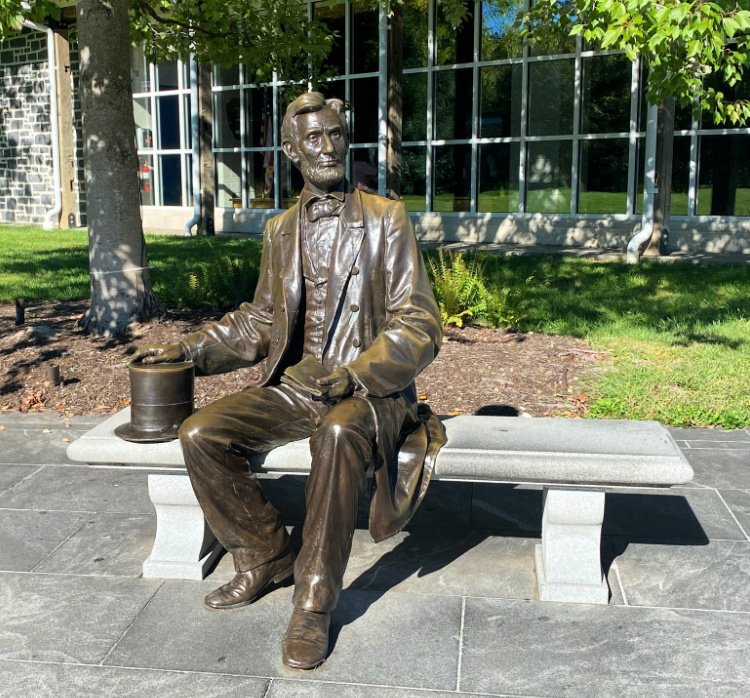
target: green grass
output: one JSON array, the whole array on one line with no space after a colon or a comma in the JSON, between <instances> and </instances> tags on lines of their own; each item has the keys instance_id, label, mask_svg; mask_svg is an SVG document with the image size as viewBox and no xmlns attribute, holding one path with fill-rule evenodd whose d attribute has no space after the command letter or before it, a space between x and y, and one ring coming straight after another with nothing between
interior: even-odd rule
<instances>
[{"instance_id":1,"label":"green grass","mask_svg":"<svg viewBox=\"0 0 750 698\"><path fill-rule=\"evenodd\" d=\"M643 263L637 267L560 257L510 257L479 255L488 288L503 300L506 317L512 317L518 330L583 337L613 358L591 383L580 388L587 393L591 417L655 419L672 425L738 427L750 427L750 266ZM155 288L168 307L207 307L223 309L251 296L257 275L260 243L232 238L189 238L147 235L147 245ZM82 231L45 231L41 228L0 227L0 301L8 302L19 296L31 300L81 300L89 297L86 232Z\"/></svg>"},{"instance_id":2,"label":"green grass","mask_svg":"<svg viewBox=\"0 0 750 698\"><path fill-rule=\"evenodd\" d=\"M246 239L218 237L210 238L198 237L187 239L181 237L146 234L146 242L154 287L161 300L170 308L206 307L226 309L251 296L256 282L260 255L260 243ZM19 297L30 301L53 300L83 300L89 297L88 240L85 230L60 230L48 231L38 227L20 227L0 226L0 242L3 252L0 258L0 302L10 302Z\"/></svg>"}]
</instances>

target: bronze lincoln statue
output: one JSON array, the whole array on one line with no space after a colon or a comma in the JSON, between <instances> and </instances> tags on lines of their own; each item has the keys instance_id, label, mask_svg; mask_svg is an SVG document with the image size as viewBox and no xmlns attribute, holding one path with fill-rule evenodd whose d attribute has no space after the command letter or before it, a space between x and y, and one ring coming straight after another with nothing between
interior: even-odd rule
<instances>
[{"instance_id":1,"label":"bronze lincoln statue","mask_svg":"<svg viewBox=\"0 0 750 698\"><path fill-rule=\"evenodd\" d=\"M204 603L216 610L249 605L271 586L294 575L293 611L282 645L282 661L291 668L312 669L327 657L330 619L338 599L354 533L358 504L373 473L369 528L376 542L397 532L405 525L425 494L436 452L445 437L438 419L422 406L418 409L414 379L435 357L441 344L441 319L404 204L348 187L344 174L349 132L342 102L311 91L292 101L282 123L282 149L305 179L299 203L270 221L265 231L260 273L254 299L176 344L143 346L136 356L148 363L190 359L201 374L213 374L266 361L258 384L210 404L185 421L179 432L189 476L210 528L224 547L234 556L235 578L207 596ZM248 457L309 436L312 465L305 489L306 509L300 551L295 555L282 520L248 465Z\"/></svg>"}]
</instances>

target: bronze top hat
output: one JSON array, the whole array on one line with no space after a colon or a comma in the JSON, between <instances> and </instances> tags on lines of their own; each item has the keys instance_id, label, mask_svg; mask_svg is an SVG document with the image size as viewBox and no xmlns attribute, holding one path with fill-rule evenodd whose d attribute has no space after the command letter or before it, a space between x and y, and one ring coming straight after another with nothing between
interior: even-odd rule
<instances>
[{"instance_id":1,"label":"bronze top hat","mask_svg":"<svg viewBox=\"0 0 750 698\"><path fill-rule=\"evenodd\" d=\"M192 362L145 364L137 360L130 363L128 367L131 390L131 421L116 428L114 434L125 440L138 443L156 443L177 439L179 426L193 412L194 382L195 369Z\"/></svg>"}]
</instances>

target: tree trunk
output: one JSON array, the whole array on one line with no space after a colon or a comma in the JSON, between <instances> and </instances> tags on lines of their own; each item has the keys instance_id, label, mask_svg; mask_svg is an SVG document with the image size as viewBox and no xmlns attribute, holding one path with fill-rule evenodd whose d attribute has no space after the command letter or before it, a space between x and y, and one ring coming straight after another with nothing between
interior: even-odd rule
<instances>
[{"instance_id":1,"label":"tree trunk","mask_svg":"<svg viewBox=\"0 0 750 698\"><path fill-rule=\"evenodd\" d=\"M400 197L402 191L401 180L402 138L403 96L403 7L394 3L389 21L388 41L387 112L386 184L389 196L396 198Z\"/></svg>"},{"instance_id":2,"label":"tree trunk","mask_svg":"<svg viewBox=\"0 0 750 698\"><path fill-rule=\"evenodd\" d=\"M89 309L80 323L86 330L98 335L112 335L124 333L131 321L147 319L159 311L160 305L152 290L141 221L130 69L129 23L126 3L103 0L78 0L76 6L80 56L81 60L80 76L91 283L91 301Z\"/></svg>"},{"instance_id":3,"label":"tree trunk","mask_svg":"<svg viewBox=\"0 0 750 698\"><path fill-rule=\"evenodd\" d=\"M201 223L197 234L204 235L215 235L214 219L215 213L215 180L213 144L213 123L211 66L206 65L199 65L199 119L201 190Z\"/></svg>"}]
</instances>

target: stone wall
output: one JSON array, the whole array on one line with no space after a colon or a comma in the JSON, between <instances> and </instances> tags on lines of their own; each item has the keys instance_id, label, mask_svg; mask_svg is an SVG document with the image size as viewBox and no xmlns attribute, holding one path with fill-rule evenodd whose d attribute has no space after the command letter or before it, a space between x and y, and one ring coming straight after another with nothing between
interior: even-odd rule
<instances>
[{"instance_id":1,"label":"stone wall","mask_svg":"<svg viewBox=\"0 0 750 698\"><path fill-rule=\"evenodd\" d=\"M50 124L48 64L46 34L34 31L26 31L20 35L0 44L0 154L0 222L42 224L45 214L54 204L54 189Z\"/></svg>"}]
</instances>

